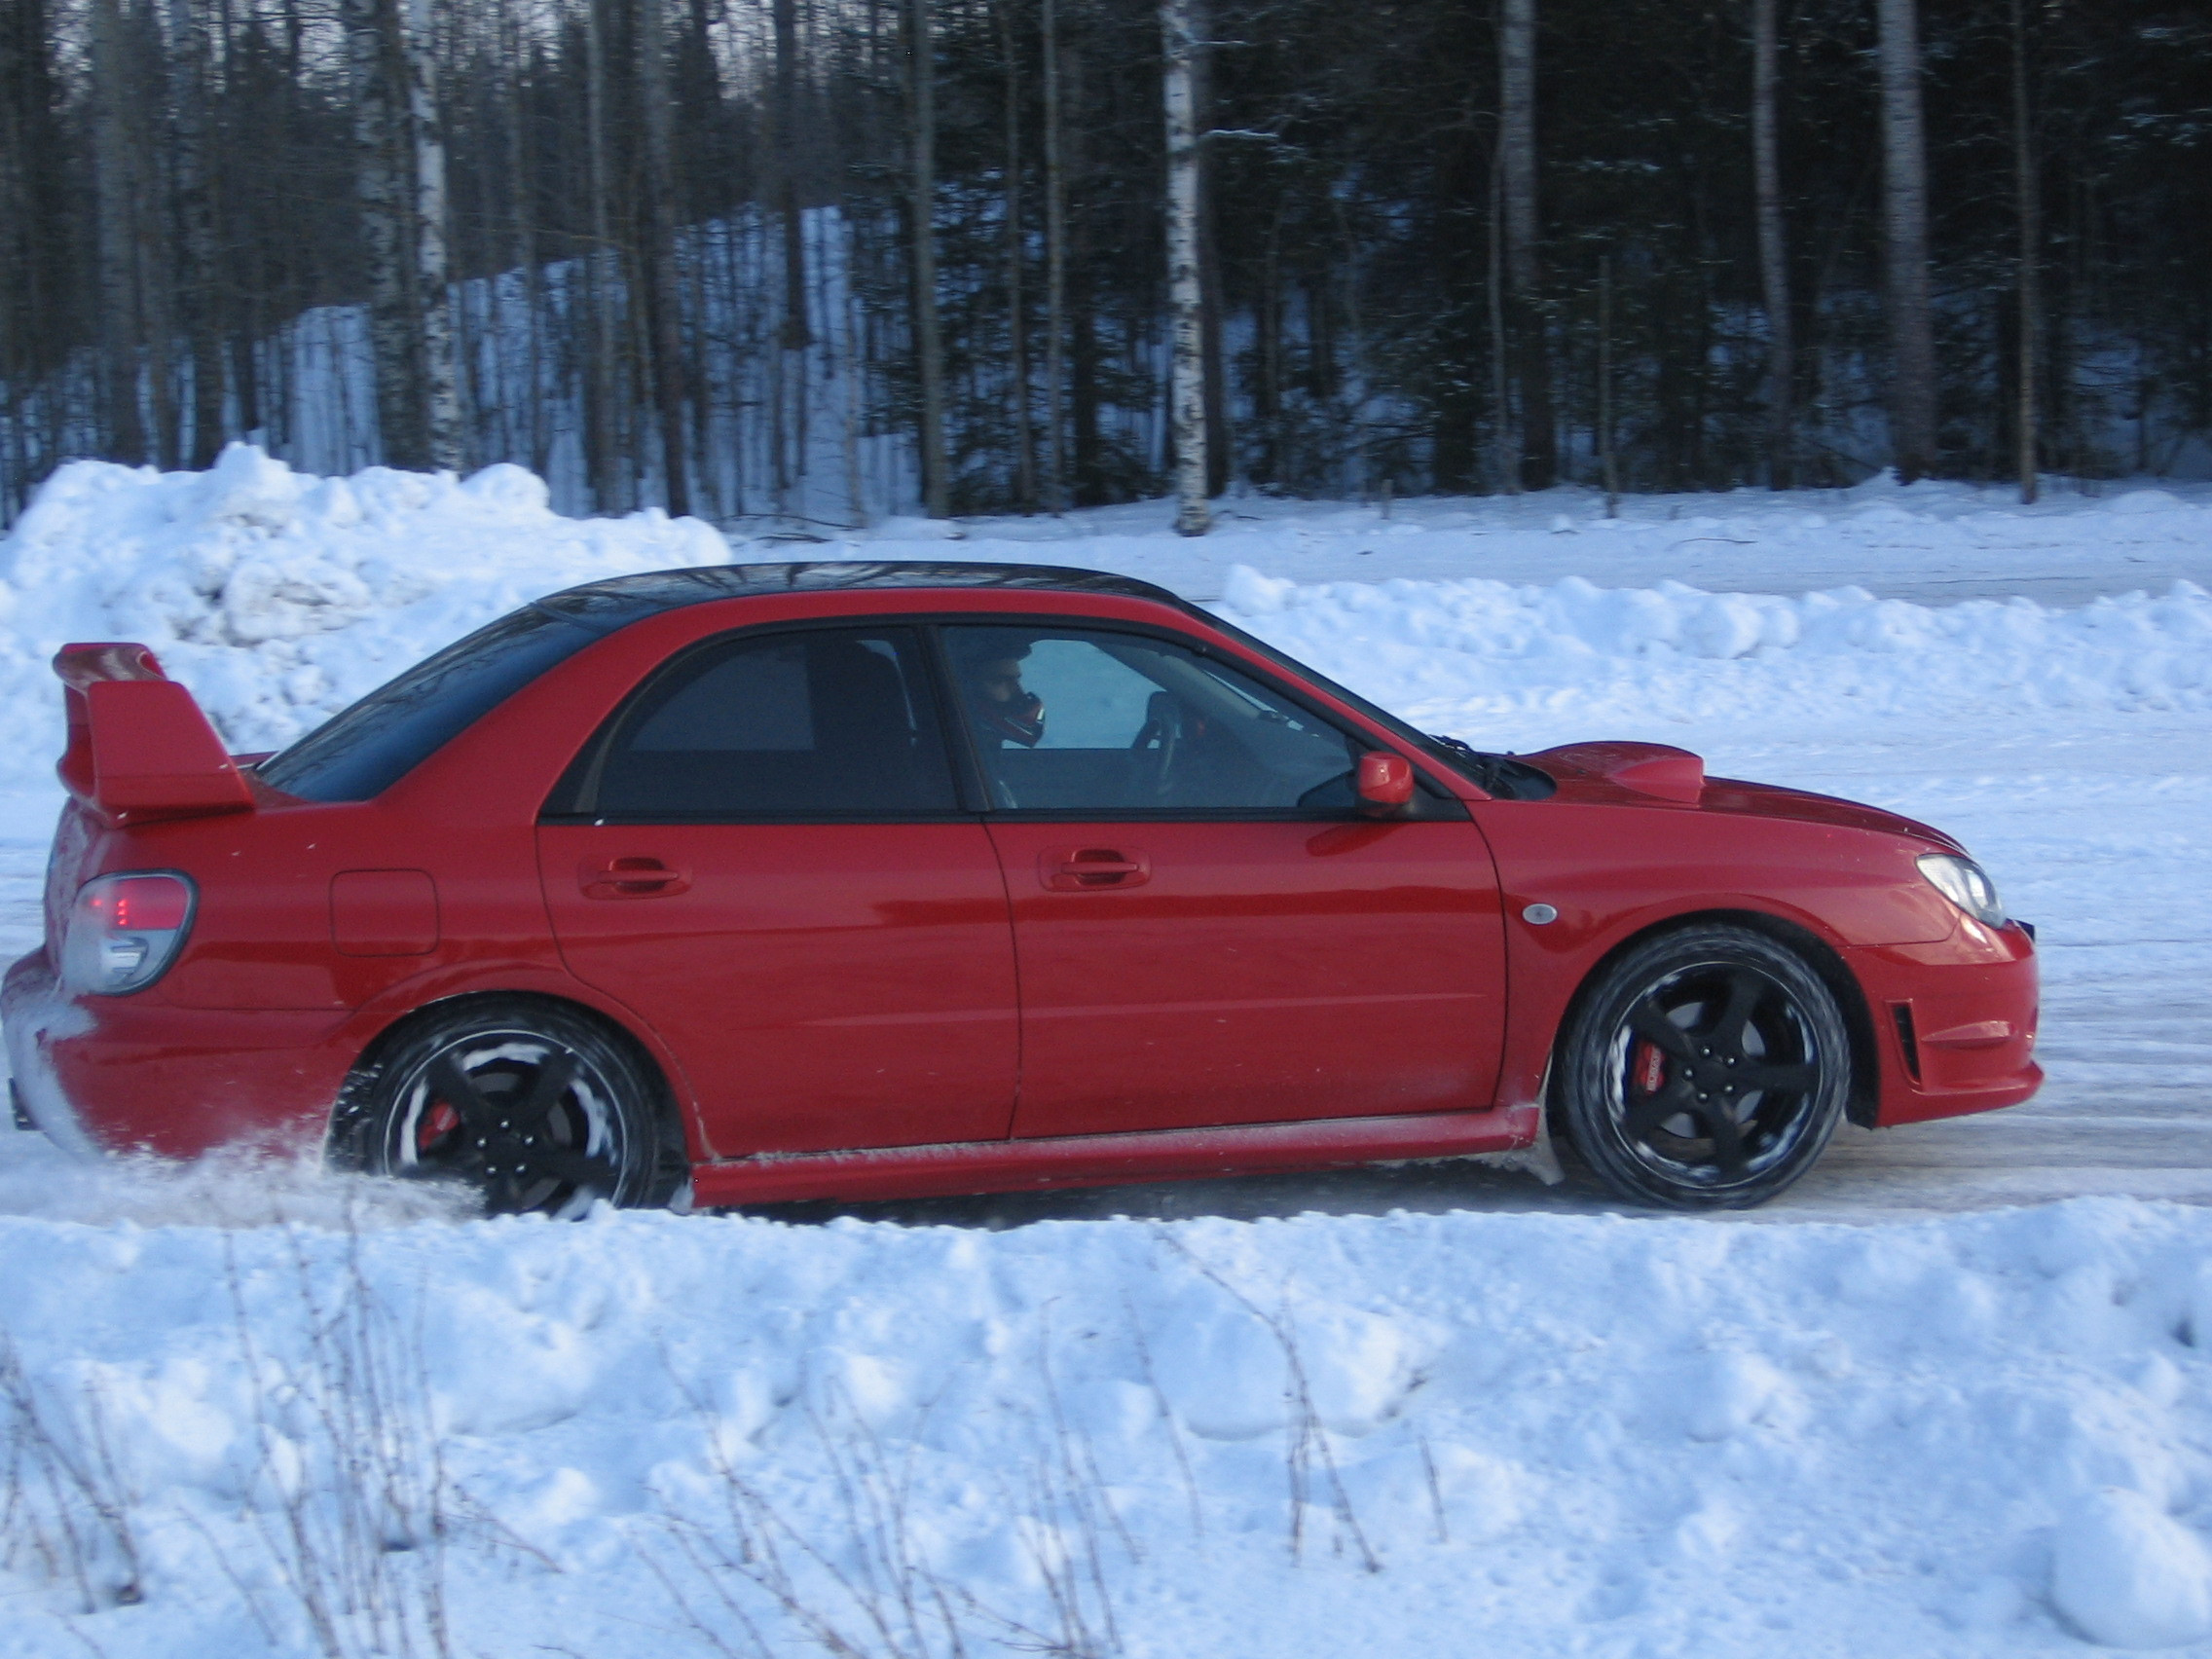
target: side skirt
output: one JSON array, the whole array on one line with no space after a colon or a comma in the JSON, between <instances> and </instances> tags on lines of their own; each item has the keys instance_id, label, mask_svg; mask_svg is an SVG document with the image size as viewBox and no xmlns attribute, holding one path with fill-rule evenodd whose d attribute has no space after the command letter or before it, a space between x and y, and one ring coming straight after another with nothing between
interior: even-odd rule
<instances>
[{"instance_id":1,"label":"side skirt","mask_svg":"<svg viewBox=\"0 0 2212 1659\"><path fill-rule=\"evenodd\" d=\"M1536 1141L1542 1124L1541 1106L1530 1104L1490 1110L945 1144L810 1154L778 1154L699 1164L692 1169L693 1203L703 1206L822 1198L889 1198L1102 1185L1156 1179L1180 1179L1518 1151Z\"/></svg>"}]
</instances>

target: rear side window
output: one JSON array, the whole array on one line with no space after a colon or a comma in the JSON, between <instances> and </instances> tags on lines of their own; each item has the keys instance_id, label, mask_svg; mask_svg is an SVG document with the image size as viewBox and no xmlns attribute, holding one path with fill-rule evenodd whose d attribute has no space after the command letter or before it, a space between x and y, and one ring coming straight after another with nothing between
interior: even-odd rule
<instances>
[{"instance_id":1,"label":"rear side window","mask_svg":"<svg viewBox=\"0 0 2212 1659\"><path fill-rule=\"evenodd\" d=\"M309 800L326 802L359 801L374 797L495 706L555 665L605 635L605 629L580 625L534 605L507 615L432 655L354 704L259 766L258 775L276 789Z\"/></svg>"},{"instance_id":2,"label":"rear side window","mask_svg":"<svg viewBox=\"0 0 2212 1659\"><path fill-rule=\"evenodd\" d=\"M906 628L837 628L745 637L696 649L662 670L587 752L552 802L556 813L621 822L697 822L915 817L954 813L958 803L915 632Z\"/></svg>"}]
</instances>

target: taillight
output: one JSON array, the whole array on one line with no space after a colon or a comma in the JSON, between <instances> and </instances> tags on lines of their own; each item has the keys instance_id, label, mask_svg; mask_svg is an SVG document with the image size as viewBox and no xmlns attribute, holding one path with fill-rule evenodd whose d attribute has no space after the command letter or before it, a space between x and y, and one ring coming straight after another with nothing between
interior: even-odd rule
<instances>
[{"instance_id":1,"label":"taillight","mask_svg":"<svg viewBox=\"0 0 2212 1659\"><path fill-rule=\"evenodd\" d=\"M131 873L98 876L80 889L69 915L62 950L61 974L66 986L74 990L115 995L137 990L153 982L174 959L190 928L196 890L188 877L171 873Z\"/></svg>"}]
</instances>

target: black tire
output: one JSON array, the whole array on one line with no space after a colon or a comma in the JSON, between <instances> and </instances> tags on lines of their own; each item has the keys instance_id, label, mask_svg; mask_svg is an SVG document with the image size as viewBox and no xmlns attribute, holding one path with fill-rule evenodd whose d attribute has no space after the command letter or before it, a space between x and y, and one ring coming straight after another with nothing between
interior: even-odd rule
<instances>
[{"instance_id":1,"label":"black tire","mask_svg":"<svg viewBox=\"0 0 2212 1659\"><path fill-rule=\"evenodd\" d=\"M1848 1025L1833 990L1803 956L1770 936L1739 925L1705 924L1659 936L1633 947L1602 972L1570 1019L1558 1059L1558 1104L1568 1137L1589 1166L1612 1191L1635 1201L1683 1209L1745 1208L1769 1200L1804 1174L1829 1141L1851 1094L1853 1058Z\"/></svg>"},{"instance_id":2,"label":"black tire","mask_svg":"<svg viewBox=\"0 0 2212 1659\"><path fill-rule=\"evenodd\" d=\"M627 1048L591 1018L556 1004L523 998L475 999L423 1015L349 1080L332 1125L332 1160L343 1166L380 1175L450 1182L474 1190L489 1213L538 1213L560 1218L578 1217L602 1199L625 1208L666 1202L668 1192L655 1083Z\"/></svg>"}]
</instances>

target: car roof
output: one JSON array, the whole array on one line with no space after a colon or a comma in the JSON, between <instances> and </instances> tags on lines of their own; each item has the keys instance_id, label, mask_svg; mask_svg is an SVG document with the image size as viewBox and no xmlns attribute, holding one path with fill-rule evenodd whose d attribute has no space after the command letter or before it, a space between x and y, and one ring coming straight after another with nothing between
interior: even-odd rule
<instances>
[{"instance_id":1,"label":"car roof","mask_svg":"<svg viewBox=\"0 0 2212 1659\"><path fill-rule=\"evenodd\" d=\"M645 572L608 578L563 590L535 602L536 607L587 627L608 631L670 609L726 599L807 593L921 589L1014 590L1121 596L1148 600L1187 608L1174 593L1154 584L1112 573L1073 568L988 562L835 560L787 563L737 564Z\"/></svg>"}]
</instances>

